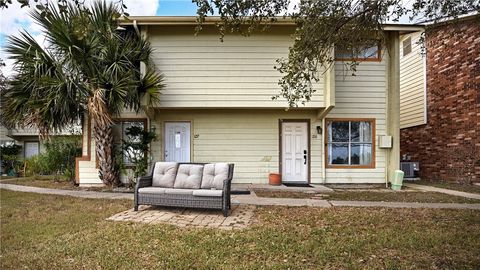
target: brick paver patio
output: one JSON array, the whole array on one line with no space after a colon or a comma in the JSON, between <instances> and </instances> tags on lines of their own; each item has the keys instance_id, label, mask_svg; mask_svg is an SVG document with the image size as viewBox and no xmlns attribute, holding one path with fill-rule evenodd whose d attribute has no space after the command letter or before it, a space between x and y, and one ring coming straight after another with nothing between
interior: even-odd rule
<instances>
[{"instance_id":1,"label":"brick paver patio","mask_svg":"<svg viewBox=\"0 0 480 270\"><path fill-rule=\"evenodd\" d=\"M252 224L254 216L254 212L255 206L251 205L232 205L232 208L228 217L225 218L218 210L171 208L151 206L140 206L139 211L136 212L132 209L118 213L106 219L112 221L137 222L155 224L169 224L181 227L214 228L229 230L246 228Z\"/></svg>"}]
</instances>

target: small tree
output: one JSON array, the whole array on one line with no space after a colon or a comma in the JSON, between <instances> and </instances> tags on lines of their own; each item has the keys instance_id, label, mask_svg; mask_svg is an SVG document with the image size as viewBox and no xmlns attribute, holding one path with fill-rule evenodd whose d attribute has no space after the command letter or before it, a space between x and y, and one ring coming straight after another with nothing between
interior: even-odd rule
<instances>
[{"instance_id":1,"label":"small tree","mask_svg":"<svg viewBox=\"0 0 480 270\"><path fill-rule=\"evenodd\" d=\"M2 173L6 173L10 176L13 176L18 173L22 163L18 155L19 155L22 148L23 147L14 143L6 143L0 146L0 159L2 163Z\"/></svg>"},{"instance_id":2,"label":"small tree","mask_svg":"<svg viewBox=\"0 0 480 270\"><path fill-rule=\"evenodd\" d=\"M125 157L128 162L133 165L133 179L129 179L131 185L134 185L136 183L136 179L141 176L146 174L148 168L149 162L150 147L149 146L152 141L156 140L156 134L151 131L146 131L143 127L135 126L127 128L126 135L127 139L123 141L123 145L122 149Z\"/></svg>"}]
</instances>

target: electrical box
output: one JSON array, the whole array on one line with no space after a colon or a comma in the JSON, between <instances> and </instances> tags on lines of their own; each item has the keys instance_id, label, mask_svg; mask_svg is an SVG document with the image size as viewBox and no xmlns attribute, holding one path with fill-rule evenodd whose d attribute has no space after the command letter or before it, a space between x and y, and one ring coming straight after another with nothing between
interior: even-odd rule
<instances>
[{"instance_id":1,"label":"electrical box","mask_svg":"<svg viewBox=\"0 0 480 270\"><path fill-rule=\"evenodd\" d=\"M378 139L379 144L379 148L386 149L392 148L393 143L392 142L392 136L379 136L379 141Z\"/></svg>"}]
</instances>

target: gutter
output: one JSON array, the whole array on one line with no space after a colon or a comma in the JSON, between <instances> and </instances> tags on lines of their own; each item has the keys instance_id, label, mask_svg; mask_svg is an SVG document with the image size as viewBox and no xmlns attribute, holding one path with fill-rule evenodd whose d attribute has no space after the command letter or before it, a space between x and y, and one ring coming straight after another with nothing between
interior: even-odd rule
<instances>
[{"instance_id":1,"label":"gutter","mask_svg":"<svg viewBox=\"0 0 480 270\"><path fill-rule=\"evenodd\" d=\"M139 25L166 25L175 26L188 25L190 26L199 24L197 16L131 16L127 18L123 17L118 19L121 25L132 25L135 23ZM400 24L383 24L383 31L399 31L405 34L405 33L422 31L426 28L422 25ZM279 25L286 26L295 26L296 24L295 20L290 17L277 16L275 22L266 21L265 24ZM223 21L220 16L211 16L205 18L204 22L201 23L204 25L215 25Z\"/></svg>"}]
</instances>

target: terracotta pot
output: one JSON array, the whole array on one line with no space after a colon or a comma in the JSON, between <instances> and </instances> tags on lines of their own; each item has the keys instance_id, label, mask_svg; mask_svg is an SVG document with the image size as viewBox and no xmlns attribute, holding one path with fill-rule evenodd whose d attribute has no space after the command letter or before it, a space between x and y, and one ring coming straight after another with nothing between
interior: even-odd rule
<instances>
[{"instance_id":1,"label":"terracotta pot","mask_svg":"<svg viewBox=\"0 0 480 270\"><path fill-rule=\"evenodd\" d=\"M281 185L281 174L277 173L270 173L269 176L269 184L272 185Z\"/></svg>"}]
</instances>

